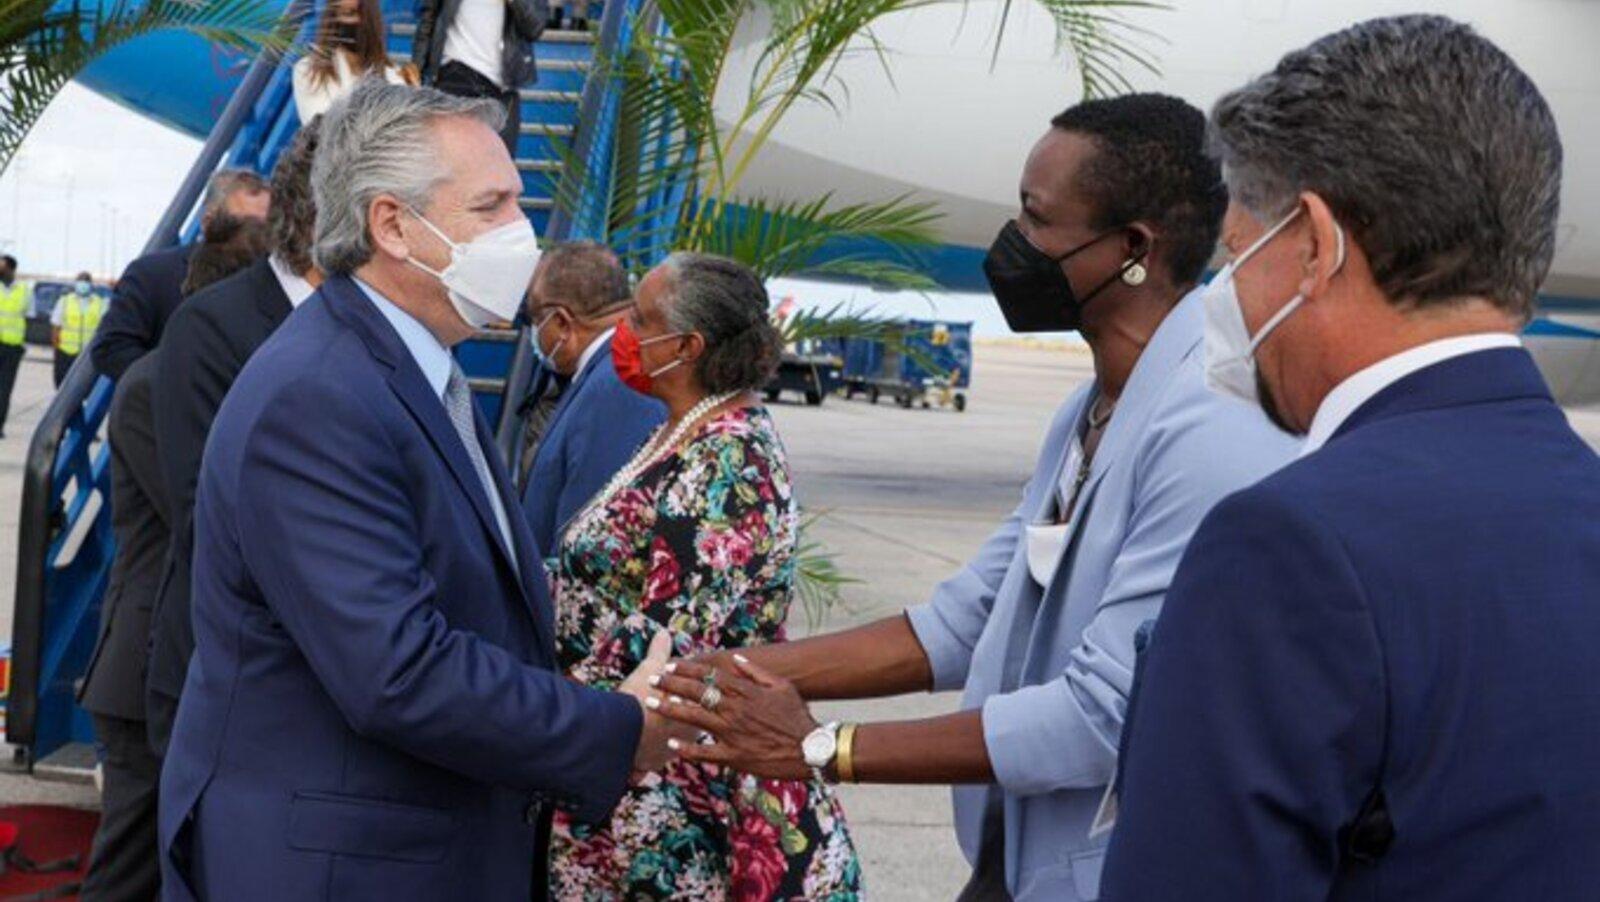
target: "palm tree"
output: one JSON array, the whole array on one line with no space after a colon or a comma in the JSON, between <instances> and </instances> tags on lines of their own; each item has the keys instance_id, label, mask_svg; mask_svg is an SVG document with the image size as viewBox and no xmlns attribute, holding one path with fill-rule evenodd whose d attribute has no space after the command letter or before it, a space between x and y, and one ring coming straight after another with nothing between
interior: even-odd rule
<instances>
[{"instance_id":1,"label":"palm tree","mask_svg":"<svg viewBox=\"0 0 1600 902\"><path fill-rule=\"evenodd\" d=\"M828 195L810 200L773 199L744 190L745 177L785 115L801 102L834 106L845 89L837 74L840 61L850 54L874 54L888 73L889 58L872 27L888 16L946 0L646 0L617 49L595 60L599 83L610 85L610 133L579 151L569 150L555 201L574 221L576 233L615 246L635 273L648 268L670 250L713 252L741 261L766 278L794 275L866 281L880 287L927 290L937 287L921 265L920 254L939 243L934 205L905 196L839 205ZM1129 90L1117 64L1125 60L1154 71L1155 62L1137 46L1145 32L1120 17L1125 10L1160 7L1151 0L1040 0L1057 23L1059 38L1076 63L1085 97ZM865 337L900 344L904 333L891 321L836 308L803 311L785 322L785 340ZM847 583L829 552L803 536L797 566L797 589L810 625L815 629ZM728 62L737 38L761 34L748 83L730 84ZM1005 0L996 41L997 50L1013 0ZM841 241L858 250L838 253Z\"/></svg>"},{"instance_id":2,"label":"palm tree","mask_svg":"<svg viewBox=\"0 0 1600 902\"><path fill-rule=\"evenodd\" d=\"M287 48L296 23L282 15L281 4L262 0L118 0L104 5L93 0L0 0L0 172L4 171L54 96L92 60L111 48L157 30L184 29L220 45L245 52Z\"/></svg>"},{"instance_id":3,"label":"palm tree","mask_svg":"<svg viewBox=\"0 0 1600 902\"><path fill-rule=\"evenodd\" d=\"M1159 35L1126 19L1125 14L1132 11L1169 9L1168 4L1154 0L1035 0L1049 12L1056 23L1058 42L1067 48L1078 71L1084 99L1129 92L1134 87L1122 70L1122 64L1131 64L1152 74L1159 74L1158 62L1142 44L1149 40L1159 40ZM1002 37L1015 0L1003 0L994 51L997 61Z\"/></svg>"}]
</instances>

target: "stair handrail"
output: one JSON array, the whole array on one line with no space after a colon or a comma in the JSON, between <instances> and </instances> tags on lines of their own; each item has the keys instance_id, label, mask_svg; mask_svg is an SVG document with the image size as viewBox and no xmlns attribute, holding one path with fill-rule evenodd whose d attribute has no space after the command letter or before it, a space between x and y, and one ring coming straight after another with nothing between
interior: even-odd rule
<instances>
[{"instance_id":1,"label":"stair handrail","mask_svg":"<svg viewBox=\"0 0 1600 902\"><path fill-rule=\"evenodd\" d=\"M55 630L60 640L51 649L44 648L46 618L75 621L87 616L102 592L115 544L109 529L109 449L99 440L114 390L113 380L97 372L89 353L82 353L70 368L31 436L24 466L12 632L11 682L6 723L6 742L25 748L31 762L54 748L42 748L39 721L40 692L47 687L68 650L65 643L76 630ZM142 251L146 254L177 244L205 191L207 183L246 126L284 58L271 50L259 52L229 101ZM51 573L94 493L101 495L94 525L84 539L85 547L94 539L98 553L86 559L76 554L71 564L90 563L95 568L62 603L68 609L53 613ZM311 0L294 0L284 12L284 21L293 21L311 7ZM62 496L71 483L77 490L70 506ZM50 736L46 744L58 747L63 736Z\"/></svg>"},{"instance_id":2,"label":"stair handrail","mask_svg":"<svg viewBox=\"0 0 1600 902\"><path fill-rule=\"evenodd\" d=\"M644 6L643 0L613 0L604 5L589 75L581 93L570 159L584 161L578 216L560 203L555 204L541 242L546 246L575 238L602 240L605 236L603 217L609 212L612 152L620 111L623 84L601 61L609 58L631 41L631 31ZM515 352L506 380L494 436L505 461L514 462L524 418L520 410L531 386L535 365L530 326L524 322L519 325Z\"/></svg>"}]
</instances>

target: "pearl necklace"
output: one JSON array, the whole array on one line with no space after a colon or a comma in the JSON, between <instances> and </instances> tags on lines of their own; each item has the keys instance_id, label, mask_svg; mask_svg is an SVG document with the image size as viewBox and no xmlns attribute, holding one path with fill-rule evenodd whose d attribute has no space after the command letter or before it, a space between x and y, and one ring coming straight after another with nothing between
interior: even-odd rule
<instances>
[{"instance_id":1,"label":"pearl necklace","mask_svg":"<svg viewBox=\"0 0 1600 902\"><path fill-rule=\"evenodd\" d=\"M658 428L650 439L586 506L581 514L570 521L575 525L595 511L603 508L608 501L661 459L665 451L676 448L687 435L690 429L709 413L740 394L736 391L706 398L690 409L671 432L667 434L665 424Z\"/></svg>"}]
</instances>

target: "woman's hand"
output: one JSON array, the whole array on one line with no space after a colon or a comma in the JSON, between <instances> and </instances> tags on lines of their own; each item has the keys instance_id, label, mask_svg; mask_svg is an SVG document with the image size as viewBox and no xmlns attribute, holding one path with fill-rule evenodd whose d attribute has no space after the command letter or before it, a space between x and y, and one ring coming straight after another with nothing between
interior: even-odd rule
<instances>
[{"instance_id":1,"label":"woman's hand","mask_svg":"<svg viewBox=\"0 0 1600 902\"><path fill-rule=\"evenodd\" d=\"M667 695L666 701L654 700L650 706L672 720L703 730L714 738L711 743L693 744L674 739L670 745L682 759L693 762L722 765L758 776L777 779L809 779L813 773L803 760L802 742L818 725L795 687L736 654L731 656L735 673L697 661L682 661L667 665L664 671L651 679L650 684ZM721 695L719 700L707 688L713 684Z\"/></svg>"}]
</instances>

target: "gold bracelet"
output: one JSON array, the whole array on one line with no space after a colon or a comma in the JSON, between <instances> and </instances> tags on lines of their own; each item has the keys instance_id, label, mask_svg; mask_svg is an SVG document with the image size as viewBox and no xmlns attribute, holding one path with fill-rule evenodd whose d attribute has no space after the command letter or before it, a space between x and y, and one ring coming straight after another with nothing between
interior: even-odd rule
<instances>
[{"instance_id":1,"label":"gold bracelet","mask_svg":"<svg viewBox=\"0 0 1600 902\"><path fill-rule=\"evenodd\" d=\"M857 727L855 723L843 725L840 731L836 754L836 769L841 783L856 783L853 758L853 743Z\"/></svg>"}]
</instances>

